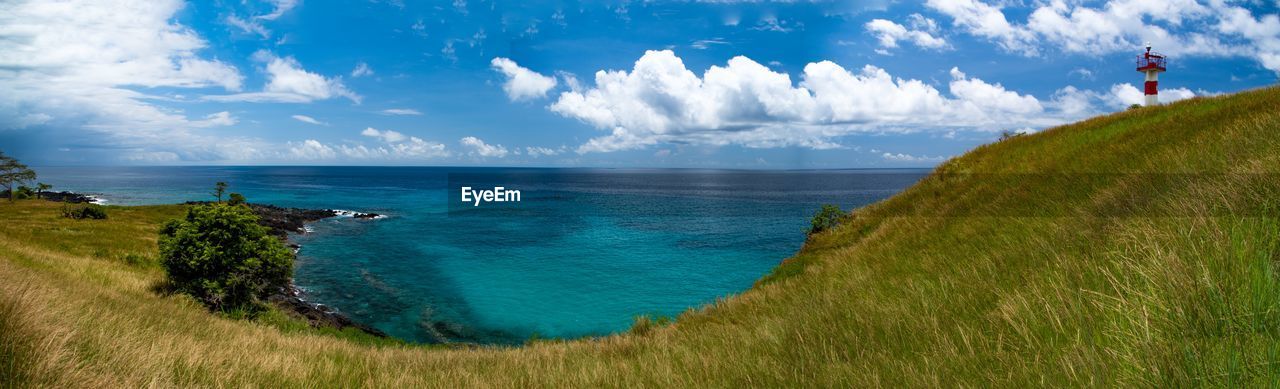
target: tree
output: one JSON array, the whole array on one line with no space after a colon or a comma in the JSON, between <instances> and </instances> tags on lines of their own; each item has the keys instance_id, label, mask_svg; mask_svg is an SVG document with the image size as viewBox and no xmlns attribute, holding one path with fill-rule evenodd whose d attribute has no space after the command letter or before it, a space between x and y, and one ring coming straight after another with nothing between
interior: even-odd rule
<instances>
[{"instance_id":1,"label":"tree","mask_svg":"<svg viewBox=\"0 0 1280 389\"><path fill-rule=\"evenodd\" d=\"M7 156L0 152L0 185L4 185L8 190L10 195L8 200L13 201L15 197L14 184L26 182L36 179L36 173L24 164L20 163L17 159Z\"/></svg>"},{"instance_id":2,"label":"tree","mask_svg":"<svg viewBox=\"0 0 1280 389\"><path fill-rule=\"evenodd\" d=\"M219 181L215 185L215 190L212 194L216 197L218 202L222 202L222 198L228 186L227 183Z\"/></svg>"},{"instance_id":3,"label":"tree","mask_svg":"<svg viewBox=\"0 0 1280 389\"><path fill-rule=\"evenodd\" d=\"M259 225L257 216L247 207L216 203L191 207L184 218L169 221L161 228L159 243L162 265L171 284L177 291L191 295L211 309L227 312L240 310L255 311L270 292L288 284L293 273L293 255L279 240L268 234L266 228Z\"/></svg>"},{"instance_id":4,"label":"tree","mask_svg":"<svg viewBox=\"0 0 1280 389\"><path fill-rule=\"evenodd\" d=\"M37 190L36 194L38 199L42 198L42 194L52 188L52 185L41 182L37 183L36 190Z\"/></svg>"},{"instance_id":5,"label":"tree","mask_svg":"<svg viewBox=\"0 0 1280 389\"><path fill-rule=\"evenodd\" d=\"M824 204L818 212L814 216L811 221L811 227L808 234L813 234L818 233L835 228L839 224L840 220L845 214L838 206L830 204Z\"/></svg>"},{"instance_id":6,"label":"tree","mask_svg":"<svg viewBox=\"0 0 1280 389\"><path fill-rule=\"evenodd\" d=\"M227 204L233 206L246 204L246 198L242 194L233 192L228 195L228 200Z\"/></svg>"}]
</instances>

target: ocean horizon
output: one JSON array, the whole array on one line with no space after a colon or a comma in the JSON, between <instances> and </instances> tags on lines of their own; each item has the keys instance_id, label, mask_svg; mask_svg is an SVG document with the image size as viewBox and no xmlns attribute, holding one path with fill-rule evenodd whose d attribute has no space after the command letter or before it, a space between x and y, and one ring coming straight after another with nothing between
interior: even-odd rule
<instances>
[{"instance_id":1,"label":"ocean horizon","mask_svg":"<svg viewBox=\"0 0 1280 389\"><path fill-rule=\"evenodd\" d=\"M290 207L371 212L387 216L372 221L341 217L316 221L289 238L300 245L294 280L309 302L323 305L398 338L422 343L467 342L486 344L519 344L531 338L573 338L606 335L626 330L641 315L674 317L682 312L743 291L802 246L809 220L822 204L835 204L846 210L866 205L901 191L931 172L927 169L765 170L350 166L147 166L89 167L40 167L40 180L62 190L95 195L110 205L149 205L211 200L214 182L228 182L229 191L244 194L250 202ZM462 184L486 188L502 186L520 191L520 202L475 204L457 201Z\"/></svg>"}]
</instances>

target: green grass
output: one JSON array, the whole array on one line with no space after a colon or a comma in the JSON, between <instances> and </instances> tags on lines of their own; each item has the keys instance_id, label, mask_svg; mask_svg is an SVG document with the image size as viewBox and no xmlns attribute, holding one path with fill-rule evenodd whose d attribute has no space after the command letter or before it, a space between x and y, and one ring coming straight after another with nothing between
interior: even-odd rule
<instances>
[{"instance_id":1,"label":"green grass","mask_svg":"<svg viewBox=\"0 0 1280 389\"><path fill-rule=\"evenodd\" d=\"M980 147L939 167L929 178L888 200L856 210L838 228L815 236L749 291L682 314L667 326L643 318L635 331L598 339L539 341L512 348L435 349L405 344L374 344L306 329L285 317L243 322L213 315L185 297L155 294L155 231L161 220L180 213L181 207L110 207L107 221L58 219L55 207L34 201L0 204L0 373L1 381L50 386L697 386L1268 386L1280 381L1280 118L1280 88L1127 111Z\"/></svg>"}]
</instances>

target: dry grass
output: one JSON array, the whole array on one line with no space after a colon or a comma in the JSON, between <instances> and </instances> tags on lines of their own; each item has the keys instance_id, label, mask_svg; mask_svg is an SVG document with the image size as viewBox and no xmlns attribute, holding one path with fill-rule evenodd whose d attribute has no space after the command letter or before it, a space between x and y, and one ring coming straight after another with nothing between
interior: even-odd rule
<instances>
[{"instance_id":1,"label":"dry grass","mask_svg":"<svg viewBox=\"0 0 1280 389\"><path fill-rule=\"evenodd\" d=\"M136 257L154 258L157 222L180 211L179 207L111 207L111 220L75 221L57 218L55 205L31 201L0 205L0 380L35 386L499 386L691 386L700 387L845 386L1262 386L1280 382L1280 141L1280 88L1124 112L981 147L940 167L933 176L889 200L861 209L842 227L816 237L749 292L682 315L674 325L598 339L536 343L520 348L432 349L403 345L370 346L335 337L216 317L183 297L157 295L151 288L162 276Z\"/></svg>"}]
</instances>

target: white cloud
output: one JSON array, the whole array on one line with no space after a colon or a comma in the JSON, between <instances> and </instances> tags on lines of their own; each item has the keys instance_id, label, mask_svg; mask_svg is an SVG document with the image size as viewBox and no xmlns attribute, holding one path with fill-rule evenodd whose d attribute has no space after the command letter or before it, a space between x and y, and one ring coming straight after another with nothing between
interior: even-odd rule
<instances>
[{"instance_id":1,"label":"white cloud","mask_svg":"<svg viewBox=\"0 0 1280 389\"><path fill-rule=\"evenodd\" d=\"M563 150L554 149L542 147L526 147L526 154L532 157L536 158L540 156L554 156L560 154Z\"/></svg>"},{"instance_id":2,"label":"white cloud","mask_svg":"<svg viewBox=\"0 0 1280 389\"><path fill-rule=\"evenodd\" d=\"M788 74L776 72L744 56L729 59L727 66L713 66L700 77L687 69L671 51L649 51L636 62L632 71L597 71L594 88L565 92L549 107L552 111L610 132L607 136L592 139L579 147L577 152L604 152L640 148L661 143L690 143L716 146L734 144L750 147L777 147L792 146L822 149L841 147L831 139L857 131L908 131L932 128L969 128L992 131L1023 126L1042 126L1064 122L1062 117L1047 112L1035 97L1006 90L1003 86L968 77L955 68L948 98L925 82L895 78L883 70L870 65L853 72L828 61L807 64L799 83L794 83Z\"/></svg>"},{"instance_id":3,"label":"white cloud","mask_svg":"<svg viewBox=\"0 0 1280 389\"><path fill-rule=\"evenodd\" d=\"M293 159L304 160L321 160L332 159L338 155L332 147L325 145L318 141L313 139L308 139L299 143L290 143L287 152L287 156Z\"/></svg>"},{"instance_id":4,"label":"white cloud","mask_svg":"<svg viewBox=\"0 0 1280 389\"><path fill-rule=\"evenodd\" d=\"M414 109L400 108L394 108L392 109L387 109L380 111L382 114L391 115L406 115L415 116L422 115L422 113Z\"/></svg>"},{"instance_id":5,"label":"white cloud","mask_svg":"<svg viewBox=\"0 0 1280 389\"><path fill-rule=\"evenodd\" d=\"M320 125L328 125L327 123L320 121L309 116L303 115L292 115L291 117L296 120L307 123L311 124Z\"/></svg>"},{"instance_id":6,"label":"white cloud","mask_svg":"<svg viewBox=\"0 0 1280 389\"><path fill-rule=\"evenodd\" d=\"M235 124L239 121L227 111L223 111L204 116L206 117L202 120L194 122L195 127L230 126Z\"/></svg>"},{"instance_id":7,"label":"white cloud","mask_svg":"<svg viewBox=\"0 0 1280 389\"><path fill-rule=\"evenodd\" d=\"M215 95L205 96L206 100L219 101L279 102L292 103L305 103L339 97L345 97L356 103L360 103L361 97L348 89L342 82L340 77L330 78L305 70L297 60L291 57L279 57L268 51L260 50L253 55L254 60L265 64L264 70L268 77L268 81L262 92L243 93L227 95Z\"/></svg>"},{"instance_id":8,"label":"white cloud","mask_svg":"<svg viewBox=\"0 0 1280 389\"><path fill-rule=\"evenodd\" d=\"M896 162L918 162L937 163L942 162L948 159L948 157L942 156L928 156L926 155L918 156L900 153L890 153L886 152L881 155L881 157L886 160Z\"/></svg>"},{"instance_id":9,"label":"white cloud","mask_svg":"<svg viewBox=\"0 0 1280 389\"><path fill-rule=\"evenodd\" d=\"M350 74L354 78L374 75L374 71L370 68L368 64L364 62L359 62Z\"/></svg>"},{"instance_id":10,"label":"white cloud","mask_svg":"<svg viewBox=\"0 0 1280 389\"><path fill-rule=\"evenodd\" d=\"M1035 97L1028 95L1020 95L1015 92L1009 91L999 84L990 84L978 79L970 79L957 68L952 68L950 72L953 79L950 84L950 91L965 104L976 108L983 113L1010 113L1024 116L1041 113L1044 109Z\"/></svg>"},{"instance_id":11,"label":"white cloud","mask_svg":"<svg viewBox=\"0 0 1280 389\"><path fill-rule=\"evenodd\" d=\"M949 49L949 44L942 38L932 35L938 30L935 22L916 13L911 16L914 25L912 29L897 23L883 19L875 19L865 24L865 28L877 38L881 47L886 48L897 48L899 41L908 41L922 48L936 50Z\"/></svg>"},{"instance_id":12,"label":"white cloud","mask_svg":"<svg viewBox=\"0 0 1280 389\"><path fill-rule=\"evenodd\" d=\"M255 148L236 139L222 138L221 144L192 142L206 139L193 130L205 127L232 125L237 121L228 113L218 113L194 120L181 111L155 105L163 96L147 95L155 88L219 88L233 92L241 89L243 77L235 67L215 59L202 58L201 53L208 44L191 29L172 20L185 4L177 0L122 3L89 0L52 2L50 1L4 1L0 7L0 91L0 130L43 125L63 131L77 131L97 144L120 151L121 157L161 152L153 148L168 148L171 155L194 159L233 155Z\"/></svg>"},{"instance_id":13,"label":"white cloud","mask_svg":"<svg viewBox=\"0 0 1280 389\"><path fill-rule=\"evenodd\" d=\"M1115 108L1121 108L1130 106L1136 104L1140 105L1144 104L1144 92L1131 84L1116 84L1112 86L1109 95L1103 96L1103 100L1111 106ZM1166 88L1158 90L1158 98L1161 103L1168 103L1190 98L1195 97L1196 93L1186 88Z\"/></svg>"},{"instance_id":14,"label":"white cloud","mask_svg":"<svg viewBox=\"0 0 1280 389\"><path fill-rule=\"evenodd\" d=\"M490 62L493 69L502 73L507 79L502 87L512 101L526 100L545 97L548 92L557 85L555 78L546 76L520 66L508 58L496 57Z\"/></svg>"},{"instance_id":15,"label":"white cloud","mask_svg":"<svg viewBox=\"0 0 1280 389\"><path fill-rule=\"evenodd\" d=\"M257 19L274 20L278 18L294 8L299 4L300 0L267 0L274 6L274 10L270 13L264 15L256 16Z\"/></svg>"},{"instance_id":16,"label":"white cloud","mask_svg":"<svg viewBox=\"0 0 1280 389\"><path fill-rule=\"evenodd\" d=\"M797 27L802 27L802 24L798 23L793 23L786 20L781 20L774 16L770 15L761 18L757 25L752 28L755 30L763 31L780 32L785 33L793 31Z\"/></svg>"},{"instance_id":17,"label":"white cloud","mask_svg":"<svg viewBox=\"0 0 1280 389\"><path fill-rule=\"evenodd\" d=\"M271 36L271 32L265 26L255 19L246 20L236 15L228 15L225 19L226 23L241 30L242 32L250 34L259 35L262 39L266 39Z\"/></svg>"},{"instance_id":18,"label":"white cloud","mask_svg":"<svg viewBox=\"0 0 1280 389\"><path fill-rule=\"evenodd\" d=\"M1089 55L1096 55L1139 50L1143 42L1149 42L1158 50L1174 56L1245 57L1255 60L1264 68L1280 73L1280 16L1269 14L1254 16L1252 12L1231 2L1215 0L1204 4L1195 0L1148 1L1144 0L1114 0L1090 3L1060 0L1035 2L1024 24L1011 23L999 7L976 0L929 0L926 4L929 8L951 17L955 25L968 33L994 41L1007 51L1029 56L1048 50Z\"/></svg>"},{"instance_id":19,"label":"white cloud","mask_svg":"<svg viewBox=\"0 0 1280 389\"><path fill-rule=\"evenodd\" d=\"M289 144L282 157L286 159L301 160L343 160L347 161L410 160L432 159L450 156L444 144L425 140L414 136L408 136L392 130L379 130L372 128L366 128L360 134L375 139L380 143L372 145L351 142L336 145L326 144L313 140Z\"/></svg>"},{"instance_id":20,"label":"white cloud","mask_svg":"<svg viewBox=\"0 0 1280 389\"><path fill-rule=\"evenodd\" d=\"M393 143L400 142L408 138L399 132L388 130L382 131L369 127L364 130L360 134L364 136L378 138L387 143Z\"/></svg>"},{"instance_id":21,"label":"white cloud","mask_svg":"<svg viewBox=\"0 0 1280 389\"><path fill-rule=\"evenodd\" d=\"M690 44L690 47L695 49L704 50L709 48L715 45L727 45L730 43L720 38L713 38L711 39L697 40Z\"/></svg>"},{"instance_id":22,"label":"white cloud","mask_svg":"<svg viewBox=\"0 0 1280 389\"><path fill-rule=\"evenodd\" d=\"M492 145L488 144L476 137L469 136L460 139L459 143L464 146L471 149L471 154L477 155L481 157L493 157L500 158L504 157L508 154L508 150L501 145Z\"/></svg>"},{"instance_id":23,"label":"white cloud","mask_svg":"<svg viewBox=\"0 0 1280 389\"><path fill-rule=\"evenodd\" d=\"M1015 27L1005 17L1001 9L978 0L927 0L926 6L952 17L955 24L967 30L972 34L997 41L1005 50L1028 52L1028 56L1037 49L1031 44L1034 40L1034 35L1023 29Z\"/></svg>"}]
</instances>

